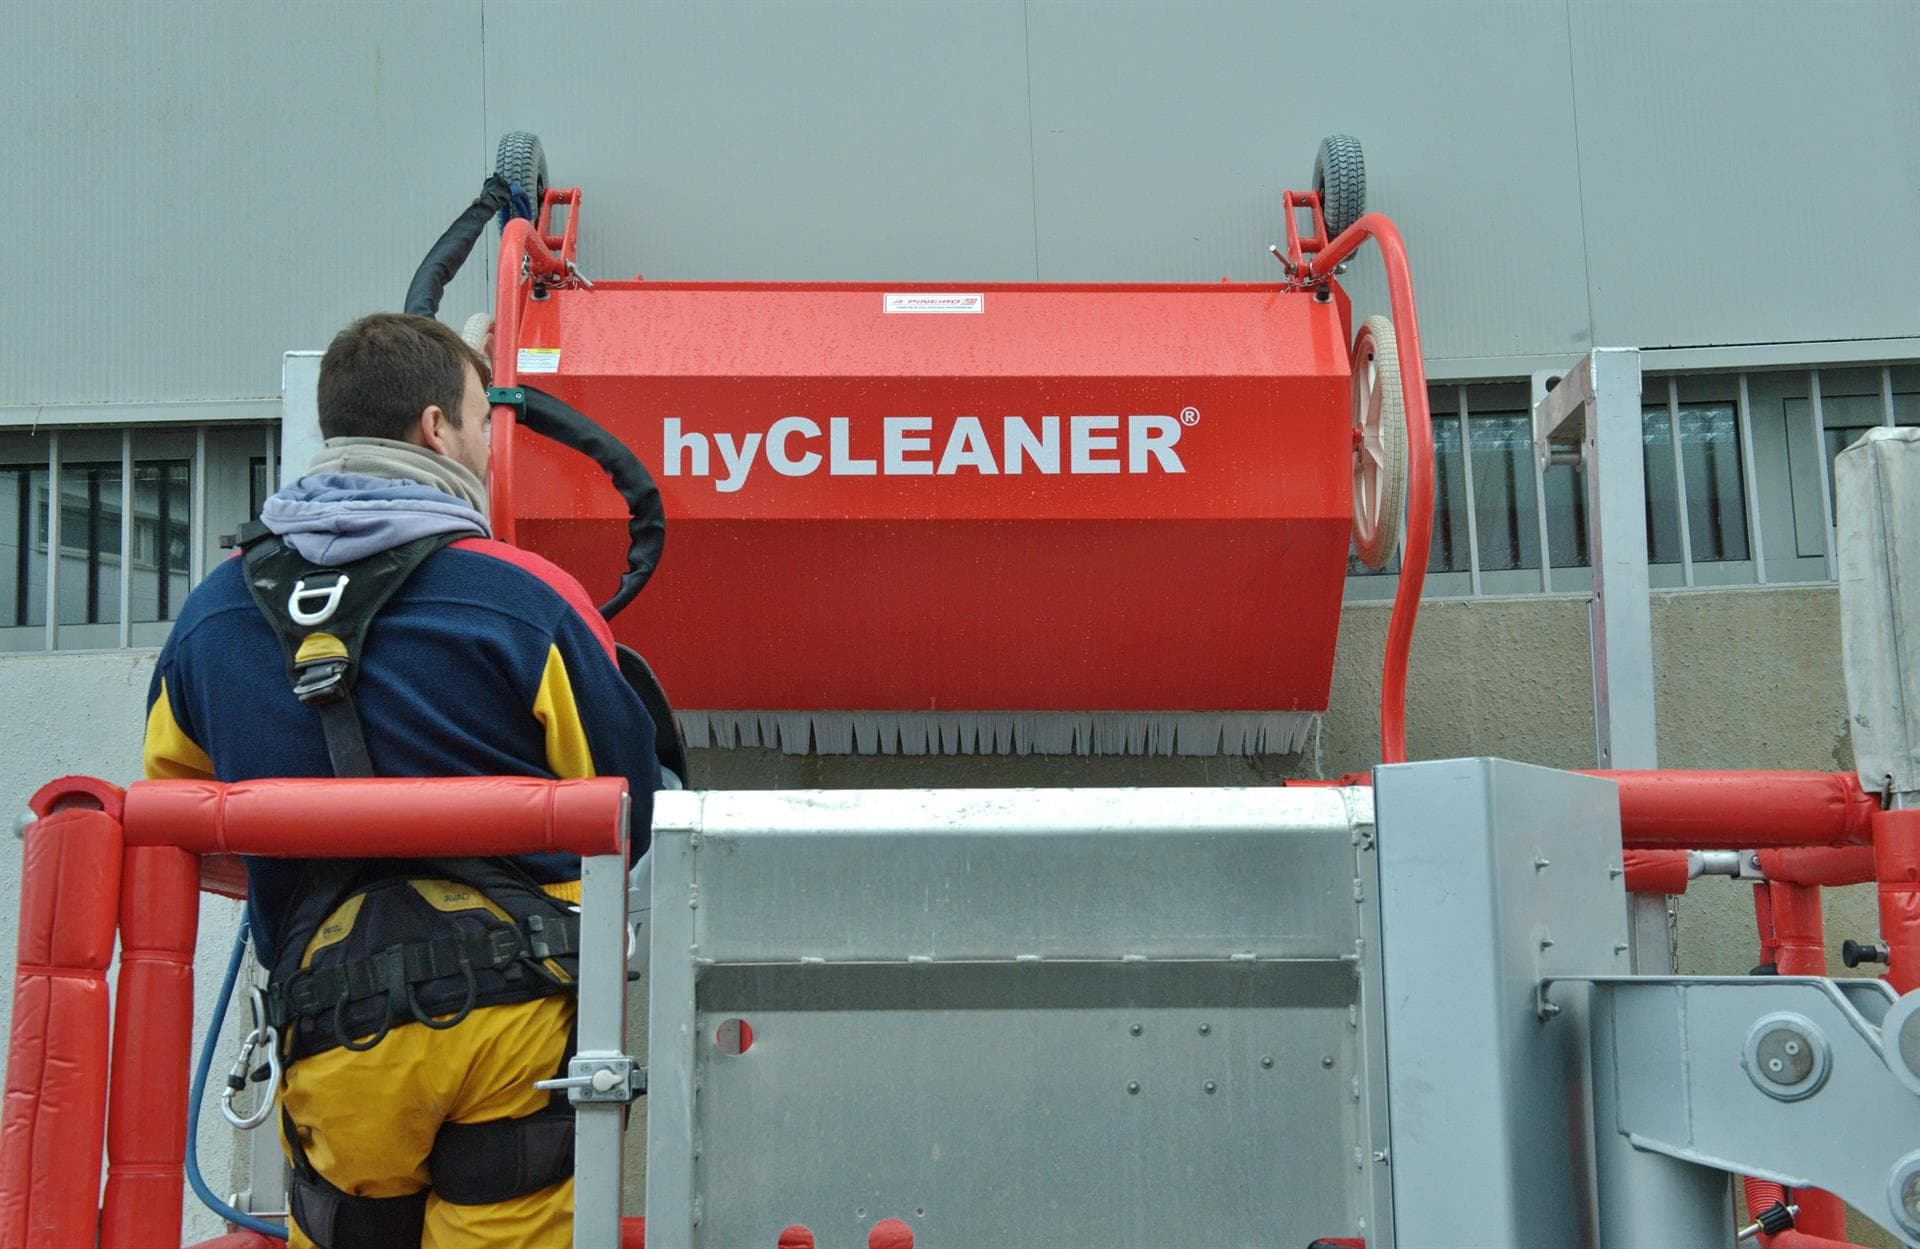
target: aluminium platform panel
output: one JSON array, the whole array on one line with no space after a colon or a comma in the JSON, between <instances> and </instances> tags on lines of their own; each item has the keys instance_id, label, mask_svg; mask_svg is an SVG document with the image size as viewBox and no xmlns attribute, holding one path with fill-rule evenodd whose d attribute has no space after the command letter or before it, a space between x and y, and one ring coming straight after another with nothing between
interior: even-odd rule
<instances>
[{"instance_id":1,"label":"aluminium platform panel","mask_svg":"<svg viewBox=\"0 0 1920 1249\"><path fill-rule=\"evenodd\" d=\"M647 1212L651 1237L684 1246L772 1246L789 1225L809 1227L822 1247L864 1245L876 1222L900 1219L920 1244L1297 1246L1319 1236L1361 1236L1378 1249L1392 1246L1386 1173L1371 1160L1385 1114L1370 795L1361 789L841 791L659 794L654 827Z\"/></svg>"},{"instance_id":2,"label":"aluminium platform panel","mask_svg":"<svg viewBox=\"0 0 1920 1249\"><path fill-rule=\"evenodd\" d=\"M1629 960L1617 788L1611 781L1495 759L1458 759L1378 767L1375 782L1391 1140L1387 1151L1400 1249L1588 1249L1598 1243L1598 1180L1589 1060L1588 996L1584 984L1557 983L1541 998L1543 979L1626 974ZM1630 1165L1607 1194L1610 1200L1659 1204L1670 1194Z\"/></svg>"}]
</instances>

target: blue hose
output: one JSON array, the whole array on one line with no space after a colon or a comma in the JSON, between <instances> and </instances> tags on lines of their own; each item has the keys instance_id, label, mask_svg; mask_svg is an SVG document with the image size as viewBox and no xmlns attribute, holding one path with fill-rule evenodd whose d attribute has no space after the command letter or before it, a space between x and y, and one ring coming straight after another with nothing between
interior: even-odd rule
<instances>
[{"instance_id":1,"label":"blue hose","mask_svg":"<svg viewBox=\"0 0 1920 1249\"><path fill-rule=\"evenodd\" d=\"M185 1163L186 1177L194 1192L208 1208L231 1224L280 1240L288 1238L285 1227L236 1210L213 1195L203 1178L199 1164L197 1143L200 1112L215 1050L219 1041L238 976L249 935L248 921L243 914L206 1038L203 1043L190 1090Z\"/></svg>"}]
</instances>

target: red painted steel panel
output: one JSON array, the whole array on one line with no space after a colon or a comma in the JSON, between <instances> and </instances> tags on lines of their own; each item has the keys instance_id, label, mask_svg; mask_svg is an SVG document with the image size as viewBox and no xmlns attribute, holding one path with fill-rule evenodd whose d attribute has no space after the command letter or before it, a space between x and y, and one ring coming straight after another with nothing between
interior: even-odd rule
<instances>
[{"instance_id":1,"label":"red painted steel panel","mask_svg":"<svg viewBox=\"0 0 1920 1249\"><path fill-rule=\"evenodd\" d=\"M558 348L557 372L521 374L609 427L653 469L669 515L669 538L658 574L615 633L646 653L679 704L690 709L941 710L1300 710L1326 707L1352 517L1346 303L1263 285L1118 286L606 283L519 303L521 348ZM624 507L593 464L538 437L515 433L505 491L516 537L605 593L622 569ZM979 295L980 313L887 313L888 294Z\"/></svg>"}]
</instances>

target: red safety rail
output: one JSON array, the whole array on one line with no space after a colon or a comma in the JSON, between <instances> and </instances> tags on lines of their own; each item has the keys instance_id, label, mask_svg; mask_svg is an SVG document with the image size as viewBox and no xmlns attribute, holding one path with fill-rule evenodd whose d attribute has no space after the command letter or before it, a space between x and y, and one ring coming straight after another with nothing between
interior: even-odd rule
<instances>
[{"instance_id":1,"label":"red safety rail","mask_svg":"<svg viewBox=\"0 0 1920 1249\"><path fill-rule=\"evenodd\" d=\"M1751 849L1774 846L1868 845L1873 837L1871 823L1882 803L1864 791L1853 774L1783 771L1602 770L1588 773L1615 781L1619 788L1623 842L1634 849Z\"/></svg>"},{"instance_id":2,"label":"red safety rail","mask_svg":"<svg viewBox=\"0 0 1920 1249\"><path fill-rule=\"evenodd\" d=\"M1897 992L1905 993L1920 989L1920 808L1876 813L1873 824L1882 936L1890 955L1887 978Z\"/></svg>"},{"instance_id":3,"label":"red safety rail","mask_svg":"<svg viewBox=\"0 0 1920 1249\"><path fill-rule=\"evenodd\" d=\"M193 1007L192 964L204 856L240 853L292 857L482 855L568 851L585 856L624 853L628 796L621 778L564 781L506 778L142 782L125 791L91 778L67 777L43 787L30 804L36 820L25 830L19 942L4 1103L0 1108L0 1249L98 1245L105 1249L150 1249L179 1242ZM204 1249L247 1249L280 1243L248 1233L208 1241ZM106 974L118 932L121 958L110 1034ZM99 1179L103 1145L107 1168L104 1196Z\"/></svg>"}]
</instances>

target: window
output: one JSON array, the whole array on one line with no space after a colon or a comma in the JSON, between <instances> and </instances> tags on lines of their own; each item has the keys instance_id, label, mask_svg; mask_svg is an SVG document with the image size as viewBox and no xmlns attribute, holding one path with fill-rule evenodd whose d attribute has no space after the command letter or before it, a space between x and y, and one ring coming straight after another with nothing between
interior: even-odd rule
<instances>
[{"instance_id":1,"label":"window","mask_svg":"<svg viewBox=\"0 0 1920 1249\"><path fill-rule=\"evenodd\" d=\"M1683 540L1693 562L1738 561L1748 559L1746 508L1735 405L1727 403L1646 407L1643 414L1643 430L1649 561L1655 564L1680 564ZM1684 481L1684 525L1680 491L1676 485L1676 466ZM1677 465L1673 449L1677 430L1680 451Z\"/></svg>"},{"instance_id":2,"label":"window","mask_svg":"<svg viewBox=\"0 0 1920 1249\"><path fill-rule=\"evenodd\" d=\"M1884 425L1907 426L1920 425L1920 393L1890 393L1891 405L1882 396L1836 395L1826 398L1823 404L1824 457L1830 495L1834 486L1833 465L1840 452L1857 441L1870 428ZM1890 407L1892 420L1887 419Z\"/></svg>"},{"instance_id":3,"label":"window","mask_svg":"<svg viewBox=\"0 0 1920 1249\"><path fill-rule=\"evenodd\" d=\"M0 431L0 650L76 649L159 644L198 576L218 554L208 540L256 512L269 478L272 429L258 425L208 428L68 429L33 432Z\"/></svg>"}]
</instances>

